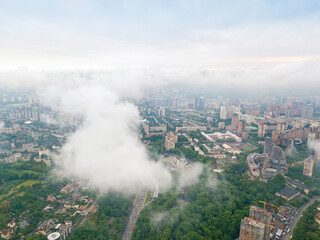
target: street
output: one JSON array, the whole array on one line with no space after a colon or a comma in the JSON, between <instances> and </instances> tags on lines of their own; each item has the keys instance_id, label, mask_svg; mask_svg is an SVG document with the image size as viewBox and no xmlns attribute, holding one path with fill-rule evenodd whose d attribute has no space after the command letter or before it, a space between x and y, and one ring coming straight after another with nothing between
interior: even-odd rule
<instances>
[{"instance_id":1,"label":"street","mask_svg":"<svg viewBox=\"0 0 320 240\"><path fill-rule=\"evenodd\" d=\"M290 232L282 239L287 240L289 240L291 235L293 234L293 230L296 226L297 223L302 216L303 211L305 210L314 203L315 200L320 200L320 196L314 196L314 197L310 199L310 201L301 206L297 211L297 212L292 222Z\"/></svg>"},{"instance_id":2,"label":"street","mask_svg":"<svg viewBox=\"0 0 320 240\"><path fill-rule=\"evenodd\" d=\"M144 206L144 205L148 191L148 189L143 189L139 191L134 201L132 210L129 216L126 226L125 230L121 239L123 240L127 240L131 239L133 231L135 227L140 214Z\"/></svg>"}]
</instances>

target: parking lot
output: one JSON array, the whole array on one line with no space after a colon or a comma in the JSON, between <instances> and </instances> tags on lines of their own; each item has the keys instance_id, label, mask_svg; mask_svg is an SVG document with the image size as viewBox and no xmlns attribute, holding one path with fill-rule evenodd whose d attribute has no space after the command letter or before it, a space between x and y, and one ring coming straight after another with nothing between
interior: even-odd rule
<instances>
[{"instance_id":1,"label":"parking lot","mask_svg":"<svg viewBox=\"0 0 320 240\"><path fill-rule=\"evenodd\" d=\"M287 205L285 206L281 206L279 211L277 215L273 217L273 221L272 226L275 227L271 230L272 235L271 239L288 239L288 238L291 233L291 229L290 227L293 220L296 214L296 208Z\"/></svg>"}]
</instances>

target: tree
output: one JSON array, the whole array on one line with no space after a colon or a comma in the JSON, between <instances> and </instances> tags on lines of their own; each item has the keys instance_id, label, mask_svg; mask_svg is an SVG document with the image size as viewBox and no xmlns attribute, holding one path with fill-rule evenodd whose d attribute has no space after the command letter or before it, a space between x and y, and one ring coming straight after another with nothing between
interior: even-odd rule
<instances>
[{"instance_id":1,"label":"tree","mask_svg":"<svg viewBox=\"0 0 320 240\"><path fill-rule=\"evenodd\" d=\"M6 200L2 202L1 207L1 211L6 212L4 213L8 213L10 210L11 205L9 201L7 200Z\"/></svg>"}]
</instances>

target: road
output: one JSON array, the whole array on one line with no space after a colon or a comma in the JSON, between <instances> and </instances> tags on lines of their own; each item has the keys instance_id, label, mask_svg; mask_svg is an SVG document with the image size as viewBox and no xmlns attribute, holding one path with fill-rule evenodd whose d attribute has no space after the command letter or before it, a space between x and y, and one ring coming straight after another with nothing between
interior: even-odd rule
<instances>
[{"instance_id":1,"label":"road","mask_svg":"<svg viewBox=\"0 0 320 240\"><path fill-rule=\"evenodd\" d=\"M276 239L275 234L276 236L277 231L282 228L282 229L284 232L281 239L285 239L288 230L291 226L292 220L295 216L296 210L296 208L292 208L291 210L291 207L282 206L278 213L275 217L274 222L274 229L271 230L272 234L273 232L273 238L271 239Z\"/></svg>"},{"instance_id":2,"label":"road","mask_svg":"<svg viewBox=\"0 0 320 240\"><path fill-rule=\"evenodd\" d=\"M97 200L95 200L90 206L88 212L88 214L84 216L84 217L81 222L80 222L78 226L74 226L76 227L79 227L83 225L87 220L91 213L92 208L96 206L97 206Z\"/></svg>"},{"instance_id":3,"label":"road","mask_svg":"<svg viewBox=\"0 0 320 240\"><path fill-rule=\"evenodd\" d=\"M125 230L121 239L123 240L127 240L131 239L133 231L135 227L140 214L144 206L148 191L148 189L140 189L134 201L132 210L129 216L126 226Z\"/></svg>"},{"instance_id":4,"label":"road","mask_svg":"<svg viewBox=\"0 0 320 240\"><path fill-rule=\"evenodd\" d=\"M314 196L314 197L310 199L310 201L301 206L297 211L296 215L293 220L291 226L290 232L282 239L287 240L289 240L291 235L293 234L293 230L296 226L297 223L302 216L303 211L305 210L314 203L315 200L320 200L320 196Z\"/></svg>"}]
</instances>

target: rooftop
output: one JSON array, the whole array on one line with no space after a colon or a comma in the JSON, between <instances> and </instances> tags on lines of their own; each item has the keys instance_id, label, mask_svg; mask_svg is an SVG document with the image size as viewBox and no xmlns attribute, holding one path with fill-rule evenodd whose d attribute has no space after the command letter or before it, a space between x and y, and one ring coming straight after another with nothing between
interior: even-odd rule
<instances>
[{"instance_id":1,"label":"rooftop","mask_svg":"<svg viewBox=\"0 0 320 240\"><path fill-rule=\"evenodd\" d=\"M300 193L296 190L288 187L285 187L285 188L279 191L278 194L288 198L290 198L298 193Z\"/></svg>"}]
</instances>

